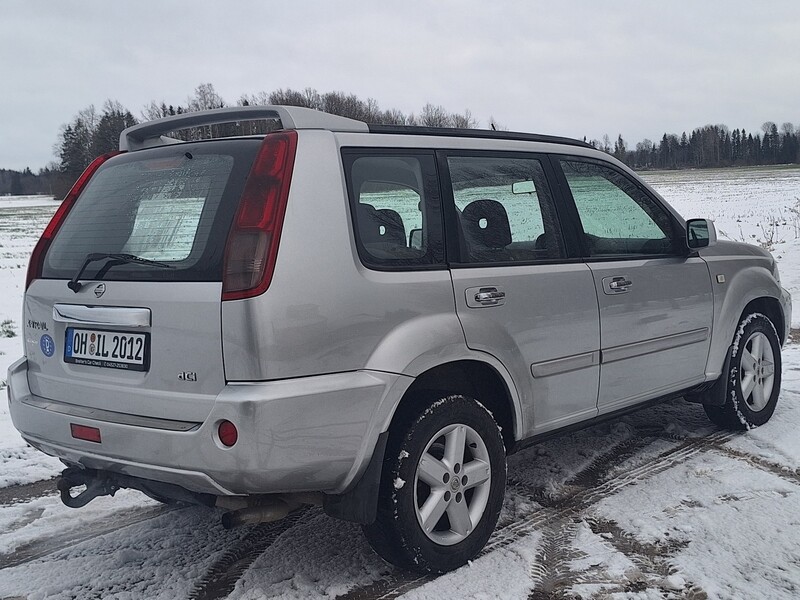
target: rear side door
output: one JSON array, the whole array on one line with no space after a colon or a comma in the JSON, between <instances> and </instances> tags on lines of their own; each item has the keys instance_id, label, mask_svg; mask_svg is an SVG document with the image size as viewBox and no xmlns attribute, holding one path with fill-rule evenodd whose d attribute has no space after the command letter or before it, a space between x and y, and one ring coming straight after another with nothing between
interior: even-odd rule
<instances>
[{"instance_id":1,"label":"rear side door","mask_svg":"<svg viewBox=\"0 0 800 600\"><path fill-rule=\"evenodd\" d=\"M616 166L600 161L575 157L559 157L556 161L564 188L572 198L582 230L584 253L593 278L600 309L601 367L598 406L600 414L612 412L647 399L682 389L703 381L709 348L713 309L712 291L709 271L702 258L689 256L683 249L683 227L661 202L634 179Z\"/></svg>"},{"instance_id":2,"label":"rear side door","mask_svg":"<svg viewBox=\"0 0 800 600\"><path fill-rule=\"evenodd\" d=\"M598 310L591 270L578 256L571 256L569 244L562 231L557 207L548 180L549 164L539 156L530 154L450 151L438 155L443 182L448 252L457 310L469 347L495 356L511 373L523 402L523 426L527 435L541 433L595 416L599 376L599 333Z\"/></svg>"}]
</instances>

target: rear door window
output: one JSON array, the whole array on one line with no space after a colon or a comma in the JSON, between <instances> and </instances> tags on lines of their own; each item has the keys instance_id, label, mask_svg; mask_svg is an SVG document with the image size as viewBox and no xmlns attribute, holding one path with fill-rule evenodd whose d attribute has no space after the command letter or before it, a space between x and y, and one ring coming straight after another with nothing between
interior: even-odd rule
<instances>
[{"instance_id":1,"label":"rear door window","mask_svg":"<svg viewBox=\"0 0 800 600\"><path fill-rule=\"evenodd\" d=\"M458 223L460 263L530 263L540 261L562 259L566 254L553 199L542 164L538 159L520 156L478 155L467 156L447 155L447 164Z\"/></svg>"},{"instance_id":2,"label":"rear door window","mask_svg":"<svg viewBox=\"0 0 800 600\"><path fill-rule=\"evenodd\" d=\"M169 268L130 264L116 264L104 271L107 261L92 262L83 274L87 278L100 277L111 280L171 280L198 281L221 280L221 262L228 230L253 158L259 143L248 140L236 142L212 142L136 152L113 159L101 167L80 196L51 244L44 262L43 276L51 278L72 278L90 254L129 254L166 264Z\"/></svg>"}]
</instances>

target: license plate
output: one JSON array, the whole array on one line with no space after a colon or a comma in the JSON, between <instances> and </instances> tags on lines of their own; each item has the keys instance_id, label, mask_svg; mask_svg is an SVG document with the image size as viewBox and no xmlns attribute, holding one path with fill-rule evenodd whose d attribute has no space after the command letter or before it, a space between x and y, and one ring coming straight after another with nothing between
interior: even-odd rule
<instances>
[{"instance_id":1,"label":"license plate","mask_svg":"<svg viewBox=\"0 0 800 600\"><path fill-rule=\"evenodd\" d=\"M149 333L134 333L89 329L67 328L65 338L64 362L96 367L138 371L147 371L149 367Z\"/></svg>"}]
</instances>

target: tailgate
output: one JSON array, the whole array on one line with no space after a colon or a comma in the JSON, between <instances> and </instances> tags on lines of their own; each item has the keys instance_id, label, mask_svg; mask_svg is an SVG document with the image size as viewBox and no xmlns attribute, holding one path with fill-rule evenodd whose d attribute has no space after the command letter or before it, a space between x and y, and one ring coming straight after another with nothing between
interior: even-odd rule
<instances>
[{"instance_id":1,"label":"tailgate","mask_svg":"<svg viewBox=\"0 0 800 600\"><path fill-rule=\"evenodd\" d=\"M201 422L206 418L225 383L221 345L220 302L221 282L205 282L85 281L79 293L73 293L63 280L35 280L27 291L24 306L26 356L28 360L28 381L34 395L51 400L123 413L177 420Z\"/></svg>"}]
</instances>

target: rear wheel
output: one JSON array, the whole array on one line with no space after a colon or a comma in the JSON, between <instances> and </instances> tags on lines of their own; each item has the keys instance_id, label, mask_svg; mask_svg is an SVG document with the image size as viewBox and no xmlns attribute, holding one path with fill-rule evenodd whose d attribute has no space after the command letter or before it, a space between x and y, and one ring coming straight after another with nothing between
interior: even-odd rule
<instances>
[{"instance_id":1,"label":"rear wheel","mask_svg":"<svg viewBox=\"0 0 800 600\"><path fill-rule=\"evenodd\" d=\"M461 566L480 552L494 529L503 501L506 471L505 452L499 429L491 414L476 401L464 396L456 395L437 399L411 419L400 420L390 435L382 477L377 521L364 527L365 535L378 554L395 565L424 572L445 572Z\"/></svg>"},{"instance_id":2,"label":"rear wheel","mask_svg":"<svg viewBox=\"0 0 800 600\"><path fill-rule=\"evenodd\" d=\"M774 326L768 317L758 312L744 318L738 328L733 342L734 350L731 356L729 373L723 375L727 377L726 401L723 406L703 405L708 416L714 423L727 428L742 430L761 425L767 422L774 412L780 390L781 370L780 342Z\"/></svg>"}]
</instances>

